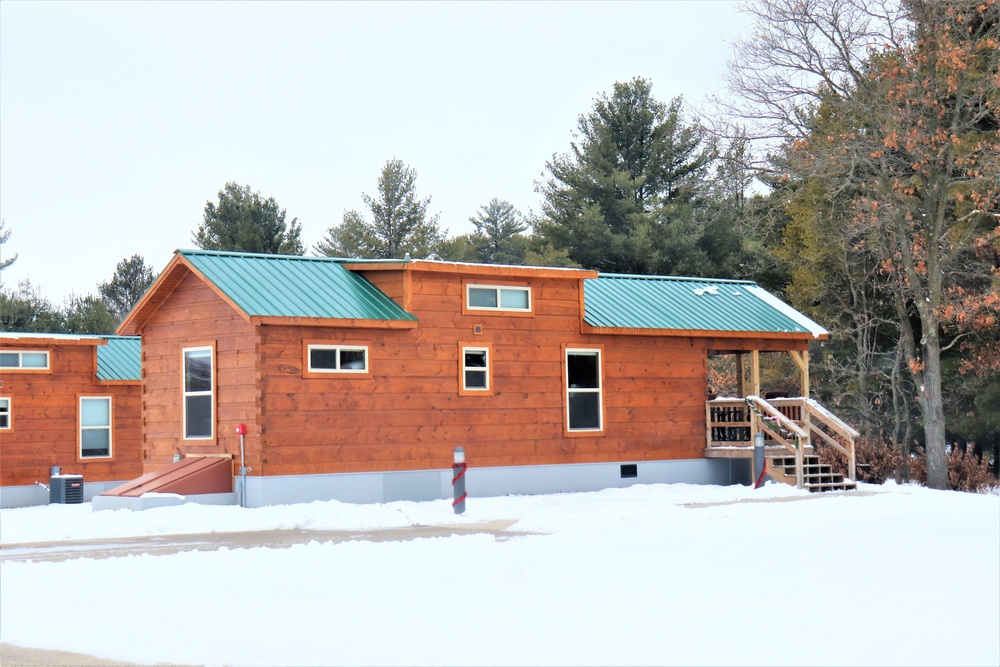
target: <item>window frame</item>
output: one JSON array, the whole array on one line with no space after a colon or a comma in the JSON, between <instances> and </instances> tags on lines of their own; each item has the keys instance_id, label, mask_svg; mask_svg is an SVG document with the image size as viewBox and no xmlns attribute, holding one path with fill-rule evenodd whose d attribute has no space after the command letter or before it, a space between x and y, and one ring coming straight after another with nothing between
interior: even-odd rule
<instances>
[{"instance_id":1,"label":"window frame","mask_svg":"<svg viewBox=\"0 0 1000 667\"><path fill-rule=\"evenodd\" d=\"M13 430L12 397L8 396L0 396L0 403L6 402L6 409L0 407L0 418L6 415L6 426L0 424L0 431L8 432Z\"/></svg>"},{"instance_id":2,"label":"window frame","mask_svg":"<svg viewBox=\"0 0 1000 667\"><path fill-rule=\"evenodd\" d=\"M112 395L79 395L77 403L77 460L81 462L97 460L106 460L114 458L114 404ZM84 430L107 430L108 436L108 453L104 455L85 455L83 445L83 434ZM108 422L106 425L88 426L83 425L83 407L84 401L105 401L107 405Z\"/></svg>"},{"instance_id":3,"label":"window frame","mask_svg":"<svg viewBox=\"0 0 1000 667\"><path fill-rule=\"evenodd\" d=\"M494 396L493 375L493 357L492 346L487 343L481 343L459 342L458 347L458 384L460 396ZM482 388L475 387L471 388L466 385L466 374L467 370L484 371L486 378L486 387ZM465 367L465 355L467 351L485 352L486 358L486 368L474 367Z\"/></svg>"},{"instance_id":4,"label":"window frame","mask_svg":"<svg viewBox=\"0 0 1000 667\"><path fill-rule=\"evenodd\" d=\"M471 281L463 281L463 314L500 314L512 316L532 316L534 312L534 297L531 285L511 283L503 284L479 283ZM472 306L470 297L472 289L492 290L496 291L497 307L484 306ZM527 295L528 303L527 308L506 308L502 306L502 294L504 290L523 292Z\"/></svg>"},{"instance_id":5,"label":"window frame","mask_svg":"<svg viewBox=\"0 0 1000 667\"><path fill-rule=\"evenodd\" d=\"M182 419L181 424L181 438L185 441L214 442L217 432L216 425L217 411L216 400L217 364L214 342L205 344L188 346L181 348L180 370ZM206 350L210 351L211 370L210 389L206 391L196 391L190 392L186 390L186 363L187 353ZM188 418L187 397L192 396L204 396L209 395L211 408L209 424L211 432L207 435L188 436Z\"/></svg>"},{"instance_id":6,"label":"window frame","mask_svg":"<svg viewBox=\"0 0 1000 667\"><path fill-rule=\"evenodd\" d=\"M18 366L0 366L0 372L6 373L10 372L17 373L21 372L30 373L52 373L51 354L51 350L25 349L0 349L0 353L5 354L18 354ZM23 364L23 354L41 354L45 355L45 367L25 367Z\"/></svg>"},{"instance_id":7,"label":"window frame","mask_svg":"<svg viewBox=\"0 0 1000 667\"><path fill-rule=\"evenodd\" d=\"M371 357L369 346L365 344L331 343L327 341L307 340L303 342L303 376L307 378L326 378L338 376L359 377L371 377ZM337 369L313 368L311 354L313 349L326 350L337 350ZM341 362L340 357L340 351L364 351L365 369L347 369L339 368Z\"/></svg>"},{"instance_id":8,"label":"window frame","mask_svg":"<svg viewBox=\"0 0 1000 667\"><path fill-rule=\"evenodd\" d=\"M590 436L603 434L606 428L605 413L604 388L605 381L604 372L604 350L602 345L587 346L563 345L563 404L565 415L563 426L565 436ZM571 426L570 398L571 394L598 394L598 428L575 428ZM597 360L597 370L598 388L569 388L569 355L596 356Z\"/></svg>"}]
</instances>

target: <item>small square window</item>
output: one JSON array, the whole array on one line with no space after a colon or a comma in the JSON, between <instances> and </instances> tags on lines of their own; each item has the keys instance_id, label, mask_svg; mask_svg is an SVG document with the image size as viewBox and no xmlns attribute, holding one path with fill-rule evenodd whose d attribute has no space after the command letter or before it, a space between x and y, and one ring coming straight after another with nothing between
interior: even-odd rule
<instances>
[{"instance_id":1,"label":"small square window","mask_svg":"<svg viewBox=\"0 0 1000 667\"><path fill-rule=\"evenodd\" d=\"M477 346L459 344L460 362L460 395L482 395L491 393L491 369L490 346L476 345Z\"/></svg>"},{"instance_id":2,"label":"small square window","mask_svg":"<svg viewBox=\"0 0 1000 667\"><path fill-rule=\"evenodd\" d=\"M10 430L12 426L11 417L11 399L8 397L0 397L0 430Z\"/></svg>"}]
</instances>

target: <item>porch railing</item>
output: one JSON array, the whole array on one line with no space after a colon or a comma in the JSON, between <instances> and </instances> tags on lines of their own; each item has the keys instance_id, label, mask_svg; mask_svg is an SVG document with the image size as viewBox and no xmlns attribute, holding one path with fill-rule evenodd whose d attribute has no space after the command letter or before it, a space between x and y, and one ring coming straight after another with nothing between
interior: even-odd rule
<instances>
[{"instance_id":1,"label":"porch railing","mask_svg":"<svg viewBox=\"0 0 1000 667\"><path fill-rule=\"evenodd\" d=\"M785 398L765 400L756 396L750 396L745 399L735 398L714 399L706 403L707 446L709 450L730 449L752 450L753 434L759 431L765 434L765 445L788 448L796 456L796 473L798 485L802 486L804 448L817 442L829 445L844 453L848 460L847 474L851 480L856 481L855 441L859 435L857 431L834 415L817 402L807 398Z\"/></svg>"}]
</instances>

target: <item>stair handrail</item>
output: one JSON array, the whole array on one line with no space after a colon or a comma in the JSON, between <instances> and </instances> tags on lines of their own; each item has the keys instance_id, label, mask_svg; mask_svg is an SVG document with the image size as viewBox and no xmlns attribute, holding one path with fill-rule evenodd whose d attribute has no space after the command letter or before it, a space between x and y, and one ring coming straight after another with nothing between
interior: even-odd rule
<instances>
[{"instance_id":1,"label":"stair handrail","mask_svg":"<svg viewBox=\"0 0 1000 667\"><path fill-rule=\"evenodd\" d=\"M857 482L856 467L856 454L855 447L856 439L860 437L860 433L848 424L840 419L815 400L810 398L803 398L803 421L810 431L820 436L825 442L838 449L848 457L848 476L853 481ZM813 416L817 417L822 423L844 439L846 446L819 429L812 421Z\"/></svg>"},{"instance_id":2,"label":"stair handrail","mask_svg":"<svg viewBox=\"0 0 1000 667\"><path fill-rule=\"evenodd\" d=\"M795 457L796 479L796 486L800 489L804 487L804 446L809 438L808 432L759 396L749 395L745 399L749 409L761 416L756 420L757 428L771 435L774 440L794 453ZM777 426L790 434L794 437L794 445L781 433L776 429L772 428L769 422L773 422Z\"/></svg>"}]
</instances>

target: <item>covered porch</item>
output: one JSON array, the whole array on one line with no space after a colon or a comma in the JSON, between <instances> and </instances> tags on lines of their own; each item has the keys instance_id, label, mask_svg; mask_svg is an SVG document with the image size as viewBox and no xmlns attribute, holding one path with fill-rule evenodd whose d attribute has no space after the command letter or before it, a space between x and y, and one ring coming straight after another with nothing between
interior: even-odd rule
<instances>
[{"instance_id":1,"label":"covered porch","mask_svg":"<svg viewBox=\"0 0 1000 667\"><path fill-rule=\"evenodd\" d=\"M774 479L812 490L853 488L856 481L855 443L859 433L809 396L809 352L804 349L766 350L771 354L787 355L797 373L794 378L772 370L769 384L781 386L778 390L762 387L761 349L748 350L720 350L709 353L712 357L735 357L735 372L720 380L726 396L710 395L705 405L706 429L706 458L753 458L755 434L763 435L767 473ZM843 470L834 470L830 463L821 461L817 450L827 446L843 455ZM797 385L798 395L791 388Z\"/></svg>"}]
</instances>

